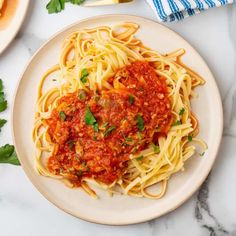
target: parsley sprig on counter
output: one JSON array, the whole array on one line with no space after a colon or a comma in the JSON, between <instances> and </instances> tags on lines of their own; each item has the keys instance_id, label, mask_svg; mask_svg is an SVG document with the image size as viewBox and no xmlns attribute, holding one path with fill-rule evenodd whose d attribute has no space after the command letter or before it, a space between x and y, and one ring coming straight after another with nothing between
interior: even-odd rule
<instances>
[{"instance_id":1,"label":"parsley sprig on counter","mask_svg":"<svg viewBox=\"0 0 236 236\"><path fill-rule=\"evenodd\" d=\"M20 163L16 155L14 146L12 145L7 144L1 147L0 148L0 163L6 163L16 165L20 165ZM0 112L2 112L6 110L7 106L7 102L5 99L5 95L3 91L3 83L1 79L0 80ZM0 132L1 130L1 129L5 124L7 122L5 119L1 119L0 117Z\"/></svg>"},{"instance_id":2,"label":"parsley sprig on counter","mask_svg":"<svg viewBox=\"0 0 236 236\"><path fill-rule=\"evenodd\" d=\"M7 105L7 101L5 99L5 95L3 91L3 83L1 79L0 80L0 112L4 111L5 109L6 111Z\"/></svg>"},{"instance_id":3,"label":"parsley sprig on counter","mask_svg":"<svg viewBox=\"0 0 236 236\"><path fill-rule=\"evenodd\" d=\"M49 1L46 7L47 9L49 14L54 13L58 13L65 9L65 3L69 3L68 2L75 5L79 5L83 3L86 0L52 0L50 1Z\"/></svg>"}]
</instances>

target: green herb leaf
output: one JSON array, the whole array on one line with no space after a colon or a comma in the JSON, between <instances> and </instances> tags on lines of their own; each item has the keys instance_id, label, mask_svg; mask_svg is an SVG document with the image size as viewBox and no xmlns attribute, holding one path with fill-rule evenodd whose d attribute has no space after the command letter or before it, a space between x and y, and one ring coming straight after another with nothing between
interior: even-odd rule
<instances>
[{"instance_id":1,"label":"green herb leaf","mask_svg":"<svg viewBox=\"0 0 236 236\"><path fill-rule=\"evenodd\" d=\"M129 103L132 105L134 102L134 96L133 95L129 95Z\"/></svg>"},{"instance_id":2,"label":"green herb leaf","mask_svg":"<svg viewBox=\"0 0 236 236\"><path fill-rule=\"evenodd\" d=\"M191 142L193 138L192 135L189 135L188 137L188 141L190 141Z\"/></svg>"},{"instance_id":3,"label":"green herb leaf","mask_svg":"<svg viewBox=\"0 0 236 236\"><path fill-rule=\"evenodd\" d=\"M99 128L98 123L93 124L92 126L94 130L94 131L98 132L99 130Z\"/></svg>"},{"instance_id":4,"label":"green herb leaf","mask_svg":"<svg viewBox=\"0 0 236 236\"><path fill-rule=\"evenodd\" d=\"M205 152L199 154L200 156L204 156Z\"/></svg>"},{"instance_id":5,"label":"green herb leaf","mask_svg":"<svg viewBox=\"0 0 236 236\"><path fill-rule=\"evenodd\" d=\"M172 124L172 126L176 126L181 125L181 122L182 121L178 120Z\"/></svg>"},{"instance_id":6,"label":"green herb leaf","mask_svg":"<svg viewBox=\"0 0 236 236\"><path fill-rule=\"evenodd\" d=\"M98 124L94 116L89 107L90 106L86 106L85 121L86 125L91 125L96 132L98 132L99 129Z\"/></svg>"},{"instance_id":7,"label":"green herb leaf","mask_svg":"<svg viewBox=\"0 0 236 236\"><path fill-rule=\"evenodd\" d=\"M4 111L5 109L6 111L7 105L7 101L5 100L5 96L4 92L1 91L3 87L2 82L1 83L0 98L0 112Z\"/></svg>"},{"instance_id":8,"label":"green herb leaf","mask_svg":"<svg viewBox=\"0 0 236 236\"><path fill-rule=\"evenodd\" d=\"M105 122L102 126L102 128L106 128L106 127L109 123L110 122Z\"/></svg>"},{"instance_id":9,"label":"green herb leaf","mask_svg":"<svg viewBox=\"0 0 236 236\"><path fill-rule=\"evenodd\" d=\"M76 154L75 153L75 157L77 161L80 161L80 155Z\"/></svg>"},{"instance_id":10,"label":"green herb leaf","mask_svg":"<svg viewBox=\"0 0 236 236\"><path fill-rule=\"evenodd\" d=\"M85 84L88 80L87 81L87 77L82 77L80 78L81 82Z\"/></svg>"},{"instance_id":11,"label":"green herb leaf","mask_svg":"<svg viewBox=\"0 0 236 236\"><path fill-rule=\"evenodd\" d=\"M134 141L133 140L131 137L127 137L126 136L125 141L130 142Z\"/></svg>"},{"instance_id":12,"label":"green herb leaf","mask_svg":"<svg viewBox=\"0 0 236 236\"><path fill-rule=\"evenodd\" d=\"M83 70L82 68L81 75L82 77L90 75L89 74L89 73L87 69L85 67Z\"/></svg>"},{"instance_id":13,"label":"green herb leaf","mask_svg":"<svg viewBox=\"0 0 236 236\"><path fill-rule=\"evenodd\" d=\"M94 116L89 107L90 106L86 106L85 121L86 125L92 125L96 123L96 120Z\"/></svg>"},{"instance_id":14,"label":"green herb leaf","mask_svg":"<svg viewBox=\"0 0 236 236\"><path fill-rule=\"evenodd\" d=\"M134 140L131 137L125 137L125 134L123 132L122 135L124 137L125 141L124 141L121 143L122 146L127 146L130 145L128 144L129 142L132 142ZM128 143L127 142L128 142Z\"/></svg>"},{"instance_id":15,"label":"green herb leaf","mask_svg":"<svg viewBox=\"0 0 236 236\"><path fill-rule=\"evenodd\" d=\"M70 3L78 5L82 4L85 0L66 0L66 2L70 2Z\"/></svg>"},{"instance_id":16,"label":"green herb leaf","mask_svg":"<svg viewBox=\"0 0 236 236\"><path fill-rule=\"evenodd\" d=\"M180 117L181 116L184 114L185 110L186 109L182 108L181 109L179 113Z\"/></svg>"},{"instance_id":17,"label":"green herb leaf","mask_svg":"<svg viewBox=\"0 0 236 236\"><path fill-rule=\"evenodd\" d=\"M96 141L97 141L97 136L93 136L93 140Z\"/></svg>"},{"instance_id":18,"label":"green herb leaf","mask_svg":"<svg viewBox=\"0 0 236 236\"><path fill-rule=\"evenodd\" d=\"M139 140L143 139L142 138L142 135L139 131L137 134Z\"/></svg>"},{"instance_id":19,"label":"green herb leaf","mask_svg":"<svg viewBox=\"0 0 236 236\"><path fill-rule=\"evenodd\" d=\"M138 157L137 156L136 160L139 161L143 159L145 157L142 155Z\"/></svg>"},{"instance_id":20,"label":"green herb leaf","mask_svg":"<svg viewBox=\"0 0 236 236\"><path fill-rule=\"evenodd\" d=\"M5 125L7 121L4 119L0 119L0 130L1 132L1 128Z\"/></svg>"},{"instance_id":21,"label":"green herb leaf","mask_svg":"<svg viewBox=\"0 0 236 236\"><path fill-rule=\"evenodd\" d=\"M135 154L136 153L138 148L136 147L135 146L132 150L132 154Z\"/></svg>"},{"instance_id":22,"label":"green herb leaf","mask_svg":"<svg viewBox=\"0 0 236 236\"><path fill-rule=\"evenodd\" d=\"M81 78L80 79L82 83L86 83L87 82L87 78L89 74L88 70L85 68L81 71Z\"/></svg>"},{"instance_id":23,"label":"green herb leaf","mask_svg":"<svg viewBox=\"0 0 236 236\"><path fill-rule=\"evenodd\" d=\"M144 122L142 117L139 113L136 117L136 123L139 130L142 131L144 130Z\"/></svg>"},{"instance_id":24,"label":"green herb leaf","mask_svg":"<svg viewBox=\"0 0 236 236\"><path fill-rule=\"evenodd\" d=\"M66 120L66 116L64 112L62 110L61 112L60 110L59 115L61 119L61 120L65 121Z\"/></svg>"},{"instance_id":25,"label":"green herb leaf","mask_svg":"<svg viewBox=\"0 0 236 236\"><path fill-rule=\"evenodd\" d=\"M86 94L84 90L82 89L80 89L79 92L78 96L80 100L84 101L86 98Z\"/></svg>"},{"instance_id":26,"label":"green herb leaf","mask_svg":"<svg viewBox=\"0 0 236 236\"><path fill-rule=\"evenodd\" d=\"M79 170L76 175L79 177L83 175L83 171L81 170Z\"/></svg>"},{"instance_id":27,"label":"green herb leaf","mask_svg":"<svg viewBox=\"0 0 236 236\"><path fill-rule=\"evenodd\" d=\"M156 154L160 153L160 147L152 143L151 145L152 145L154 153Z\"/></svg>"},{"instance_id":28,"label":"green herb leaf","mask_svg":"<svg viewBox=\"0 0 236 236\"><path fill-rule=\"evenodd\" d=\"M20 165L20 163L15 152L15 149L13 145L6 144L5 146L0 147L0 163L6 163L16 165ZM0 112L4 111L7 107L7 102L5 99L5 95L3 91L3 83L1 79L0 80ZM4 119L0 119L0 132L1 130L1 129L5 124L7 121Z\"/></svg>"},{"instance_id":29,"label":"green herb leaf","mask_svg":"<svg viewBox=\"0 0 236 236\"><path fill-rule=\"evenodd\" d=\"M68 145L70 150L71 149L74 147L75 143L75 141L74 140L70 140L66 142Z\"/></svg>"},{"instance_id":30,"label":"green herb leaf","mask_svg":"<svg viewBox=\"0 0 236 236\"><path fill-rule=\"evenodd\" d=\"M65 3L69 2L70 3L77 5L83 4L82 3L86 0L53 0L49 1L46 7L48 11L49 14L53 13L57 13L60 12L65 9Z\"/></svg>"},{"instance_id":31,"label":"green herb leaf","mask_svg":"<svg viewBox=\"0 0 236 236\"><path fill-rule=\"evenodd\" d=\"M90 172L91 171L89 166L86 166L86 167L87 170L85 171Z\"/></svg>"},{"instance_id":32,"label":"green herb leaf","mask_svg":"<svg viewBox=\"0 0 236 236\"><path fill-rule=\"evenodd\" d=\"M107 129L106 129L104 133L104 137L107 137L112 131L116 129L116 126L113 125L111 126Z\"/></svg>"},{"instance_id":33,"label":"green herb leaf","mask_svg":"<svg viewBox=\"0 0 236 236\"><path fill-rule=\"evenodd\" d=\"M15 146L7 144L4 146L0 147L0 163L6 163L16 165L20 165L20 163L15 152L14 147Z\"/></svg>"},{"instance_id":34,"label":"green herb leaf","mask_svg":"<svg viewBox=\"0 0 236 236\"><path fill-rule=\"evenodd\" d=\"M57 13L62 11L63 9L64 11L65 5L65 0L52 0L49 2L48 3L46 7L48 11L49 14L53 13Z\"/></svg>"},{"instance_id":35,"label":"green herb leaf","mask_svg":"<svg viewBox=\"0 0 236 236\"><path fill-rule=\"evenodd\" d=\"M1 79L0 80L0 92L2 92L3 88L3 83Z\"/></svg>"},{"instance_id":36,"label":"green herb leaf","mask_svg":"<svg viewBox=\"0 0 236 236\"><path fill-rule=\"evenodd\" d=\"M94 98L94 99L96 103L100 100L100 96L96 95Z\"/></svg>"}]
</instances>

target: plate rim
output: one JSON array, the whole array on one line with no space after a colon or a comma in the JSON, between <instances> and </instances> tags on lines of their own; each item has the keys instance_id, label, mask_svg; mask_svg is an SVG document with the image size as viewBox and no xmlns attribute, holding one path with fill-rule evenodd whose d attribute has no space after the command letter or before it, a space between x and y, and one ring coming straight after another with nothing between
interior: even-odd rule
<instances>
[{"instance_id":1,"label":"plate rim","mask_svg":"<svg viewBox=\"0 0 236 236\"><path fill-rule=\"evenodd\" d=\"M12 33L9 39L3 46L3 47L0 48L0 55L4 53L4 52L10 45L15 38L17 34L22 26L26 17L29 7L30 3L30 0L24 0L26 1L26 5L25 6L24 11L20 20L18 23L18 24L14 32L15 33ZM20 2L19 0L18 4L19 6Z\"/></svg>"},{"instance_id":2,"label":"plate rim","mask_svg":"<svg viewBox=\"0 0 236 236\"><path fill-rule=\"evenodd\" d=\"M97 224L116 226L129 225L137 224L149 221L160 217L175 210L192 197L194 193L198 190L205 180L209 174L214 164L219 151L220 146L222 138L223 130L223 109L222 102L218 86L214 76L205 60L203 58L193 46L187 40L172 29L165 25L163 25L149 18L132 14L105 14L84 18L85 19L75 21L75 22L64 27L55 33L46 40L32 56L24 68L23 71L19 77L14 93L13 98L13 104L11 110L11 132L15 149L25 174L34 186L41 194L45 198L51 203L58 208L68 214L72 216L83 220L89 222ZM212 78L214 83L217 100L216 101L219 112L219 119L218 136L216 142L217 146L212 154L212 158L209 167L206 171L196 183L189 194L184 196L181 201L180 201L169 209L161 213L157 212L156 214L151 216L147 215L145 219L135 220L127 220L121 221L117 223L110 223L105 220L97 220L85 217L81 214L76 214L66 209L53 200L47 192L43 190L38 182L34 182L30 174L27 169L28 169L22 160L24 159L18 155L18 151L16 143L16 139L14 133L14 112L16 104L16 98L19 86L24 75L32 61L43 48L52 40L65 31L75 26L87 21L106 18L108 17L123 17L125 20L125 17L132 17L135 22L135 18L157 24L162 28L167 29L173 33L177 36L180 37L183 42L189 45L189 46L204 63L207 68L209 74Z\"/></svg>"}]
</instances>

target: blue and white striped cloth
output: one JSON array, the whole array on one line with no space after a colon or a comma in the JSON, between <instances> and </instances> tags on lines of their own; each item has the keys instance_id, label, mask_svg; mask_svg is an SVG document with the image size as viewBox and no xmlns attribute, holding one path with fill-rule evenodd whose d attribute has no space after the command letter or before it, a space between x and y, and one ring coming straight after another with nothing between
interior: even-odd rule
<instances>
[{"instance_id":1,"label":"blue and white striped cloth","mask_svg":"<svg viewBox=\"0 0 236 236\"><path fill-rule=\"evenodd\" d=\"M202 11L206 10L210 8L217 7L235 2L236 0L147 0L147 1L155 11L157 15L159 21L166 22L177 21L196 14Z\"/></svg>"}]
</instances>

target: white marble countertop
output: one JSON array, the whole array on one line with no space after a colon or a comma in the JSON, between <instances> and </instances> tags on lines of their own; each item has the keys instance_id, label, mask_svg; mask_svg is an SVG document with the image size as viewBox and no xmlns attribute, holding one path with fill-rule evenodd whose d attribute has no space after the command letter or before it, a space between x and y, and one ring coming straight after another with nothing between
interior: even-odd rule
<instances>
[{"instance_id":1,"label":"white marble countertop","mask_svg":"<svg viewBox=\"0 0 236 236\"><path fill-rule=\"evenodd\" d=\"M214 74L220 89L224 107L224 134L217 160L210 175L201 188L193 197L175 211L155 220L143 224L120 227L98 225L85 222L68 215L55 207L42 196L30 182L20 167L5 165L0 165L0 235L5 236L22 235L26 236L53 235L100 235L145 236L158 235L198 235L236 235L236 135L236 81L235 77L236 71L236 4L211 10L177 23L173 23L168 25L191 43L205 59ZM0 57L0 76L4 81L10 107L13 101L13 93L20 75L31 56L45 40L63 27L76 21L90 16L115 13L125 13L147 17L156 20L155 15L144 0L137 0L131 5L120 4L120 6L90 8L68 7L65 12L57 15L48 15L45 7L47 0L32 1L24 24L16 38L10 46ZM2 130L0 138L0 145L12 142L10 131L10 122ZM10 109L0 115L9 120L10 116Z\"/></svg>"}]
</instances>

